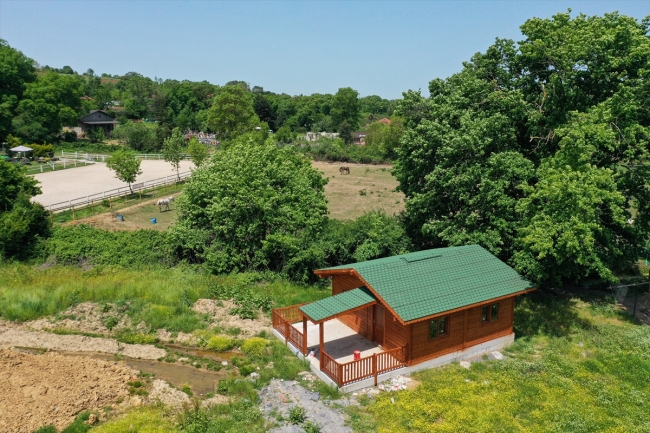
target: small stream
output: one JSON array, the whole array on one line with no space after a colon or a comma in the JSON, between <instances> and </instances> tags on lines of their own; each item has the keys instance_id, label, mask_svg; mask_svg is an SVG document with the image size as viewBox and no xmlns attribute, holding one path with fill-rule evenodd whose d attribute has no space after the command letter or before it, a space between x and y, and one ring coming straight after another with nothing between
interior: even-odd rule
<instances>
[{"instance_id":1,"label":"small stream","mask_svg":"<svg viewBox=\"0 0 650 433\"><path fill-rule=\"evenodd\" d=\"M210 371L202 369L198 369L190 365L128 358L124 357L121 361L117 361L137 370L147 374L154 374L156 378L161 379L166 381L175 387L180 389L183 385L188 384L191 388L193 393L198 396L203 396L207 394L216 392L219 380L237 374L232 370L227 370L223 369L218 372ZM96 359L112 362L116 362L114 355L103 353L73 352L58 352L64 355L75 356L84 356ZM183 348L186 353L198 357L207 357L192 353L202 351ZM213 352L209 352L210 358L216 361L221 361L225 358L216 357ZM180 352L179 348L173 349Z\"/></svg>"},{"instance_id":2,"label":"small stream","mask_svg":"<svg viewBox=\"0 0 650 433\"><path fill-rule=\"evenodd\" d=\"M188 383L194 394L200 396L216 392L219 380L237 374L235 370L226 370L225 368L218 372L210 371L203 369L198 369L190 365L138 359L124 357L120 362L143 373L156 375L155 377L166 381L178 389ZM171 351L198 358L209 359L216 362L228 361L239 353L234 351L217 353L210 351L174 345L165 345ZM57 351L57 353L68 356L82 356L110 362L116 362L115 355L106 353L90 352ZM45 350L36 348L22 347L16 347L16 349L33 354L43 354Z\"/></svg>"}]
</instances>

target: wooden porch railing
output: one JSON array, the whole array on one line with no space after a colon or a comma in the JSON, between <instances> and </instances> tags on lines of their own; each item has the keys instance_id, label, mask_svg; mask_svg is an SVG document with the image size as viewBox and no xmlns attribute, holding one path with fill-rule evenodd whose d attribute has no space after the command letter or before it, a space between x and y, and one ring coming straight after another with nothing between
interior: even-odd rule
<instances>
[{"instance_id":1,"label":"wooden porch railing","mask_svg":"<svg viewBox=\"0 0 650 433\"><path fill-rule=\"evenodd\" d=\"M379 374L402 367L406 365L404 352L406 352L404 346L357 360L344 363L339 363L329 355L323 351L321 354L321 370L331 378L340 387L370 377L374 377L376 386Z\"/></svg>"},{"instance_id":2,"label":"wooden porch railing","mask_svg":"<svg viewBox=\"0 0 650 433\"><path fill-rule=\"evenodd\" d=\"M337 361L326 353L323 350L320 354L320 360L321 370L339 385L340 388L342 382L340 372L340 364L336 362Z\"/></svg>"},{"instance_id":3,"label":"wooden porch railing","mask_svg":"<svg viewBox=\"0 0 650 433\"><path fill-rule=\"evenodd\" d=\"M296 329L290 322L285 322L286 331L285 335L289 342L295 346L301 353L306 354L306 347L303 347L303 333Z\"/></svg>"},{"instance_id":4,"label":"wooden porch railing","mask_svg":"<svg viewBox=\"0 0 650 433\"><path fill-rule=\"evenodd\" d=\"M294 345L301 353L306 354L307 352L304 335L301 331L295 328L292 324L303 320L303 315L299 308L307 303L303 303L282 308L274 309L272 313L273 327L275 329L284 337L286 342Z\"/></svg>"},{"instance_id":5,"label":"wooden porch railing","mask_svg":"<svg viewBox=\"0 0 650 433\"><path fill-rule=\"evenodd\" d=\"M360 380L374 376L376 372L375 368L376 364L376 359L374 354L372 356L349 362L340 365L342 373L342 384L345 384Z\"/></svg>"}]
</instances>

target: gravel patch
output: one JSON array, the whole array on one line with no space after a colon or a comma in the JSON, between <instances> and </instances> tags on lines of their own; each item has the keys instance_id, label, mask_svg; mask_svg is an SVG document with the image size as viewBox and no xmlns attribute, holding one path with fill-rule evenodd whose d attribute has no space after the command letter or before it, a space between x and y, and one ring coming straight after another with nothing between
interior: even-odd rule
<instances>
[{"instance_id":1,"label":"gravel patch","mask_svg":"<svg viewBox=\"0 0 650 433\"><path fill-rule=\"evenodd\" d=\"M296 406L300 406L306 409L306 420L318 425L323 433L351 433L352 429L346 426L344 414L333 405L347 406L351 402L345 398L334 402L321 399L319 393L310 391L301 386L295 381L286 381L275 379L269 385L260 391L260 407L266 419L271 422L280 425L268 431L274 433L297 433L305 431L300 426L291 424L287 421L277 421L279 415L288 421L290 409Z\"/></svg>"}]
</instances>

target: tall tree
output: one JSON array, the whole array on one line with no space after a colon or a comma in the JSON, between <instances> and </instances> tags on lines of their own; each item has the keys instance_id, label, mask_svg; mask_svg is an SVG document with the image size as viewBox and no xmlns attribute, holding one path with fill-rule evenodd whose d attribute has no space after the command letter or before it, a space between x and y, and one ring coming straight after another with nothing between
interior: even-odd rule
<instances>
[{"instance_id":1,"label":"tall tree","mask_svg":"<svg viewBox=\"0 0 650 433\"><path fill-rule=\"evenodd\" d=\"M75 75L64 75L53 72L49 72L39 77L37 81L28 84L24 93L24 97L20 102L16 111L17 115L12 122L16 135L28 141L42 142L55 140L64 125L77 125L85 82L82 77Z\"/></svg>"},{"instance_id":2,"label":"tall tree","mask_svg":"<svg viewBox=\"0 0 650 433\"><path fill-rule=\"evenodd\" d=\"M195 171L179 201L179 218L172 235L182 255L188 259L202 261L214 272L226 272L245 269L267 269L281 271L291 268L307 245L320 234L326 222L327 207L323 189L326 182L318 171L312 167L310 161L291 147L279 147L274 144L253 145L235 142L231 147L215 154L211 164L204 169Z\"/></svg>"},{"instance_id":3,"label":"tall tree","mask_svg":"<svg viewBox=\"0 0 650 433\"><path fill-rule=\"evenodd\" d=\"M210 129L214 131L221 140L230 140L242 134L252 131L255 126L259 124L259 119L255 113L251 98L240 85L234 86L225 86L215 98L213 103L208 112L207 123Z\"/></svg>"},{"instance_id":4,"label":"tall tree","mask_svg":"<svg viewBox=\"0 0 650 433\"><path fill-rule=\"evenodd\" d=\"M106 164L109 169L114 171L118 179L127 183L132 193L133 191L131 185L142 172L140 169L141 161L133 151L126 150L122 149L115 152L108 158Z\"/></svg>"},{"instance_id":5,"label":"tall tree","mask_svg":"<svg viewBox=\"0 0 650 433\"><path fill-rule=\"evenodd\" d=\"M0 141L4 141L11 130L11 121L15 114L15 110L20 100L22 99L26 84L35 81L36 77L34 65L34 61L26 56L21 52L14 49L4 40L0 39Z\"/></svg>"},{"instance_id":6,"label":"tall tree","mask_svg":"<svg viewBox=\"0 0 650 433\"><path fill-rule=\"evenodd\" d=\"M189 142L188 147L188 152L193 162L197 168L202 166L209 158L209 151L207 146L199 142L196 137L192 137Z\"/></svg>"},{"instance_id":7,"label":"tall tree","mask_svg":"<svg viewBox=\"0 0 650 433\"><path fill-rule=\"evenodd\" d=\"M650 170L645 161L650 157L650 117L647 107L647 68L650 52L649 25L615 13L599 17L571 16L568 12L548 19L530 19L521 28L526 39L518 44L508 40L498 40L484 53L476 54L460 72L445 80L431 80L428 99L415 92L406 92L397 110L404 118L406 130L400 142L394 172L406 197L406 221L409 231L420 247L479 243L536 281L578 280L590 276L614 280L616 273L633 263L640 247L650 234L650 193L647 187ZM634 224L627 224L632 207L636 212Z\"/></svg>"},{"instance_id":8,"label":"tall tree","mask_svg":"<svg viewBox=\"0 0 650 433\"><path fill-rule=\"evenodd\" d=\"M41 193L38 182L30 176L25 175L22 169L17 165L0 160L0 257L7 258L27 258L32 252L39 239L49 236L50 228L47 213L41 205L30 201L33 196Z\"/></svg>"},{"instance_id":9,"label":"tall tree","mask_svg":"<svg viewBox=\"0 0 650 433\"><path fill-rule=\"evenodd\" d=\"M335 95L332 104L330 113L332 117L334 125L338 128L341 123L345 121L349 124L352 130L357 130L359 126L359 120L360 106L358 98L358 92L349 87L344 88L340 88Z\"/></svg>"},{"instance_id":10,"label":"tall tree","mask_svg":"<svg viewBox=\"0 0 650 433\"><path fill-rule=\"evenodd\" d=\"M174 128L170 137L165 139L163 145L162 150L163 156L165 161L170 162L174 171L177 173L177 180L180 181L180 176L179 172L180 168L180 162L184 157L183 153L185 141L182 133L179 128Z\"/></svg>"}]
</instances>

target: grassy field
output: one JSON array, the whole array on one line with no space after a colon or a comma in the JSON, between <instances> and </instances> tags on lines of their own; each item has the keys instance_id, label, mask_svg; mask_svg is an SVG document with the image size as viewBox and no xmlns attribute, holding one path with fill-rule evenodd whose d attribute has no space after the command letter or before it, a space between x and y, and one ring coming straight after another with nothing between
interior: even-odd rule
<instances>
[{"instance_id":1,"label":"grassy field","mask_svg":"<svg viewBox=\"0 0 650 433\"><path fill-rule=\"evenodd\" d=\"M390 172L392 166L354 164L344 163L330 163L314 161L313 166L324 174L322 176L329 178L329 182L325 187L326 196L329 202L328 206L331 218L342 219L354 219L372 210L384 210L389 216L398 213L404 209L404 197L402 193L392 191L397 187L398 183ZM341 175L338 168L344 165L350 167L350 175Z\"/></svg>"},{"instance_id":2,"label":"grassy field","mask_svg":"<svg viewBox=\"0 0 650 433\"><path fill-rule=\"evenodd\" d=\"M362 408L350 410L355 430L363 432L594 432L650 432L647 415L650 407L650 328L637 322L616 306L610 298L596 292L565 294L536 293L521 299L516 308L515 329L518 339L505 353L509 360L474 362L469 370L456 365L420 372L413 376L422 384L414 390L382 395L374 401L365 400Z\"/></svg>"}]
</instances>

